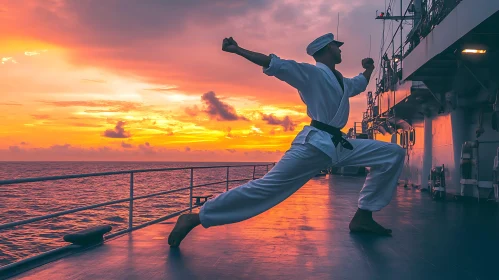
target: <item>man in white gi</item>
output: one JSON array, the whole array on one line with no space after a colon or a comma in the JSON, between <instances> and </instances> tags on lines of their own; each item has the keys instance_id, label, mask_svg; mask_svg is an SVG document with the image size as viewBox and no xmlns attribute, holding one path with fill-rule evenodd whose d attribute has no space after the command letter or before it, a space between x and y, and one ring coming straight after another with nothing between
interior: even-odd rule
<instances>
[{"instance_id":1,"label":"man in white gi","mask_svg":"<svg viewBox=\"0 0 499 280\"><path fill-rule=\"evenodd\" d=\"M333 34L329 33L316 39L307 46L307 53L315 58L316 65L281 59L274 54L266 55L243 49L231 37L223 39L222 50L239 55L262 67L265 74L276 77L297 89L303 102L307 105L307 113L313 122L298 133L290 148L276 165L263 177L246 183L207 201L200 210L199 214L185 214L180 216L168 240L170 246L176 247L194 227L201 225L205 228L243 221L270 209L290 196L319 172L329 166L368 166L370 170L360 194L358 202L358 209L349 225L351 232L367 232L382 235L391 235L391 230L383 227L373 220L372 212L379 211L391 201L402 169L406 151L396 144L366 139L353 139L345 140L342 136L340 129L346 125L349 113L349 98L365 91L374 68L374 61L370 58L362 59L364 72L352 78L344 78L340 72L335 69L335 65L341 63L341 51L339 47L344 43L334 40Z\"/></svg>"}]
</instances>

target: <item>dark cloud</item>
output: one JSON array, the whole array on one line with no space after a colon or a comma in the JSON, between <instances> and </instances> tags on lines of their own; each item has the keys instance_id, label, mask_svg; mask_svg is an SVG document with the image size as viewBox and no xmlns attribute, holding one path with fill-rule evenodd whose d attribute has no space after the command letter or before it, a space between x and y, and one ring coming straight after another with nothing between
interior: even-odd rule
<instances>
[{"instance_id":1,"label":"dark cloud","mask_svg":"<svg viewBox=\"0 0 499 280\"><path fill-rule=\"evenodd\" d=\"M235 153L237 151L234 149L226 149L227 151L231 153Z\"/></svg>"},{"instance_id":2,"label":"dark cloud","mask_svg":"<svg viewBox=\"0 0 499 280\"><path fill-rule=\"evenodd\" d=\"M156 153L155 149L151 146L149 142L145 142L144 144L139 145L139 150L146 154L151 154L151 155Z\"/></svg>"},{"instance_id":3,"label":"dark cloud","mask_svg":"<svg viewBox=\"0 0 499 280\"><path fill-rule=\"evenodd\" d=\"M216 118L217 120L222 121L249 120L242 116L238 116L234 108L228 104L224 103L218 98L214 92L211 91L204 94L201 99L204 103L206 107L204 111L206 113L212 118Z\"/></svg>"},{"instance_id":4,"label":"dark cloud","mask_svg":"<svg viewBox=\"0 0 499 280\"><path fill-rule=\"evenodd\" d=\"M149 142L145 142L144 144L139 145L139 148L144 149L151 149L152 147Z\"/></svg>"},{"instance_id":5,"label":"dark cloud","mask_svg":"<svg viewBox=\"0 0 499 280\"><path fill-rule=\"evenodd\" d=\"M289 116L286 116L281 120L271 114L269 115L262 114L263 120L267 121L268 124L273 125L279 125L283 127L284 129L284 131L294 131L296 124L291 120Z\"/></svg>"},{"instance_id":6,"label":"dark cloud","mask_svg":"<svg viewBox=\"0 0 499 280\"><path fill-rule=\"evenodd\" d=\"M303 22L297 19L301 17L304 9L307 4L302 2L303 3L283 3L278 6L278 9L275 9L272 15L272 17L275 22L279 22L283 24L283 28L291 28L304 27Z\"/></svg>"},{"instance_id":7,"label":"dark cloud","mask_svg":"<svg viewBox=\"0 0 499 280\"><path fill-rule=\"evenodd\" d=\"M191 150L191 148L189 147L185 147L185 151L188 152L192 151Z\"/></svg>"},{"instance_id":8,"label":"dark cloud","mask_svg":"<svg viewBox=\"0 0 499 280\"><path fill-rule=\"evenodd\" d=\"M58 43L84 44L91 48L116 47L115 53L121 56L126 48L133 48L143 42L165 38L172 39L183 33L187 28L192 26L205 29L221 25L226 25L230 18L237 18L251 12L265 11L272 1L262 0L216 0L212 1L200 0L151 0L146 2L134 0L88 0L84 1L64 0L47 0L36 2L23 3L17 1L8 4L15 14L19 12L30 15L17 23L20 28L25 29L33 36Z\"/></svg>"},{"instance_id":9,"label":"dark cloud","mask_svg":"<svg viewBox=\"0 0 499 280\"><path fill-rule=\"evenodd\" d=\"M25 151L22 149L18 146L9 146L9 151L15 153L19 153Z\"/></svg>"},{"instance_id":10,"label":"dark cloud","mask_svg":"<svg viewBox=\"0 0 499 280\"><path fill-rule=\"evenodd\" d=\"M66 5L61 5L66 13L74 16L73 25L69 25L66 29L84 27L88 30L82 34L82 40L99 43L105 43L113 45L117 43L129 44L133 38L143 38L171 37L182 32L189 25L197 25L201 27L212 26L220 24L226 24L228 18L232 17L236 18L251 11L263 10L271 4L265 0L217 0L213 1L199 0L153 0L146 3L134 0L110 0L106 1L96 0L86 1L64 1ZM53 17L59 17L55 13Z\"/></svg>"},{"instance_id":11,"label":"dark cloud","mask_svg":"<svg viewBox=\"0 0 499 280\"><path fill-rule=\"evenodd\" d=\"M126 149L133 148L133 145L131 144L125 143L123 140L121 143L121 147L122 147Z\"/></svg>"},{"instance_id":12,"label":"dark cloud","mask_svg":"<svg viewBox=\"0 0 499 280\"><path fill-rule=\"evenodd\" d=\"M124 125L125 127L125 122L119 120L114 129L109 129L104 132L104 136L110 138L127 138L131 137L131 133L125 130Z\"/></svg>"},{"instance_id":13,"label":"dark cloud","mask_svg":"<svg viewBox=\"0 0 499 280\"><path fill-rule=\"evenodd\" d=\"M23 141L23 142L20 143L20 145L28 145L28 143Z\"/></svg>"},{"instance_id":14,"label":"dark cloud","mask_svg":"<svg viewBox=\"0 0 499 280\"><path fill-rule=\"evenodd\" d=\"M63 151L67 150L71 148L71 145L69 144L66 144L62 145L54 145L49 148L55 151Z\"/></svg>"}]
</instances>

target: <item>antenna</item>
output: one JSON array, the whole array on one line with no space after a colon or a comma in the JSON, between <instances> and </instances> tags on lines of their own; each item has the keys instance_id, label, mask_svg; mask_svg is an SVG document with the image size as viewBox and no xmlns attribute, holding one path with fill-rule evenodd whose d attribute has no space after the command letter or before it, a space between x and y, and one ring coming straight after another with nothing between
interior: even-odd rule
<instances>
[{"instance_id":1,"label":"antenna","mask_svg":"<svg viewBox=\"0 0 499 280\"><path fill-rule=\"evenodd\" d=\"M370 59L371 55L371 34L369 37L369 56L368 56Z\"/></svg>"},{"instance_id":2,"label":"antenna","mask_svg":"<svg viewBox=\"0 0 499 280\"><path fill-rule=\"evenodd\" d=\"M338 15L337 28L336 37L337 35L337 40L339 40L339 12Z\"/></svg>"}]
</instances>

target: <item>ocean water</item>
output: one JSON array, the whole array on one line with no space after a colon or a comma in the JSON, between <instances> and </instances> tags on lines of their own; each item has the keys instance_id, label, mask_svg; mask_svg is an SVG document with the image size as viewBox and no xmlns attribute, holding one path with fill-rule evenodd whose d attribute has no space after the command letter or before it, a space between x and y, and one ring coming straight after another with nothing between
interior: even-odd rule
<instances>
[{"instance_id":1,"label":"ocean water","mask_svg":"<svg viewBox=\"0 0 499 280\"><path fill-rule=\"evenodd\" d=\"M130 174L115 175L7 185L0 186L0 224L8 223L75 208L129 197ZM69 244L63 240L63 235L97 225L108 224L113 227L112 233L128 227L129 202L122 203L79 212L8 229L0 230L0 266L1 266ZM146 169L231 165L229 180L250 179L253 175L253 167L234 167L238 165L259 164L265 163L231 163L157 162L0 162L0 180L115 171ZM134 225L138 225L189 207L189 190L134 201ZM134 174L134 197L174 189L188 187L190 183L190 169L185 170L138 173ZM193 186L226 180L226 168L194 169ZM194 189L192 194L218 194L226 190L226 182ZM264 165L256 168L256 178L261 177L268 171ZM229 183L229 188L234 188L247 181Z\"/></svg>"}]
</instances>

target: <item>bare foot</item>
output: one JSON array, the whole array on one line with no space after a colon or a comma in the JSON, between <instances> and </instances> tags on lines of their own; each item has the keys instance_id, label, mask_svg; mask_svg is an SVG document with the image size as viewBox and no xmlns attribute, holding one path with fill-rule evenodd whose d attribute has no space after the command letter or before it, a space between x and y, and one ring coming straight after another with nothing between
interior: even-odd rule
<instances>
[{"instance_id":1,"label":"bare foot","mask_svg":"<svg viewBox=\"0 0 499 280\"><path fill-rule=\"evenodd\" d=\"M349 228L351 232L359 232L372 233L372 234L388 236L391 235L392 231L391 229L387 229L380 225L375 221L373 220L372 216L372 212L366 210L358 209L358 210L350 223Z\"/></svg>"},{"instance_id":2,"label":"bare foot","mask_svg":"<svg viewBox=\"0 0 499 280\"><path fill-rule=\"evenodd\" d=\"M178 219L176 224L174 228L170 234L168 240L168 244L172 247L178 247L183 239L184 239L191 230L200 224L199 214L182 214Z\"/></svg>"}]
</instances>

